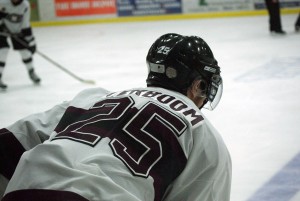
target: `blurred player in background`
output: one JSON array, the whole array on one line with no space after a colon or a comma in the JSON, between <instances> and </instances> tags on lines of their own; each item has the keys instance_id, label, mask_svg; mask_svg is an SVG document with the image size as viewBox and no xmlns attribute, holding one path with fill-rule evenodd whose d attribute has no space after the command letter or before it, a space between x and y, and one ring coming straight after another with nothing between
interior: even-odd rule
<instances>
[{"instance_id":1,"label":"blurred player in background","mask_svg":"<svg viewBox=\"0 0 300 201\"><path fill-rule=\"evenodd\" d=\"M2 81L2 77L7 57L9 51L9 47L8 38L10 38L12 43L13 49L19 51L22 59L27 68L30 79L36 84L40 83L41 79L37 76L34 70L33 61L33 55L36 50L36 46L35 41L30 23L30 3L26 0L0 0L0 88L4 89L8 86Z\"/></svg>"},{"instance_id":2,"label":"blurred player in background","mask_svg":"<svg viewBox=\"0 0 300 201\"><path fill-rule=\"evenodd\" d=\"M279 0L265 0L266 5L269 15L269 27L271 34L280 35L285 35L286 33L287 32L283 31L281 21L280 7L280 3Z\"/></svg>"},{"instance_id":3,"label":"blurred player in background","mask_svg":"<svg viewBox=\"0 0 300 201\"><path fill-rule=\"evenodd\" d=\"M156 40L150 48L146 59L148 67L147 87L130 89L117 92L109 92L101 88L88 89L81 92L71 101L62 103L43 113L34 114L0 130L0 172L4 178L0 184L4 186L10 180L5 191L3 201L22 201L26 198L31 201L97 201L104 200L131 201L210 201L214 200L223 201L230 201L231 177L231 160L230 155L220 135L204 116L200 110L204 108L212 110L217 106L222 95L222 80L220 68L209 46L202 38L195 36L186 36L172 33L163 35Z\"/></svg>"},{"instance_id":4,"label":"blurred player in background","mask_svg":"<svg viewBox=\"0 0 300 201\"><path fill-rule=\"evenodd\" d=\"M300 32L300 14L299 12L297 19L295 23L295 30L296 32Z\"/></svg>"}]
</instances>

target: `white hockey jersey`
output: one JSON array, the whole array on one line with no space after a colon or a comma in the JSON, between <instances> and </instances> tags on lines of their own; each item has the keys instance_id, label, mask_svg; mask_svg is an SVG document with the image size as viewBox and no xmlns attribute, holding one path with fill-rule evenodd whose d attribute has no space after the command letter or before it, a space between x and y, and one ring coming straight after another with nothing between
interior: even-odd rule
<instances>
[{"instance_id":1,"label":"white hockey jersey","mask_svg":"<svg viewBox=\"0 0 300 201\"><path fill-rule=\"evenodd\" d=\"M90 201L156 201L160 200L171 201L230 201L231 173L231 159L225 144L218 133L203 115L191 100L179 93L160 88L139 88L118 92L111 93L100 88L86 89L77 95L74 99L56 106L50 110L43 113L31 115L0 131L0 141L2 135L13 135L25 150L4 193L8 195L19 190L42 189L54 190L52 195L66 191L75 193ZM14 150L5 150L11 154L18 145L15 140Z\"/></svg>"},{"instance_id":2,"label":"white hockey jersey","mask_svg":"<svg viewBox=\"0 0 300 201\"><path fill-rule=\"evenodd\" d=\"M6 28L12 33L20 33L22 29L25 29L30 28L30 13L31 11L29 1L25 0L20 4L16 6L13 5L10 0L0 0L0 12L3 12L9 14L4 18L0 19L0 25L5 23Z\"/></svg>"}]
</instances>

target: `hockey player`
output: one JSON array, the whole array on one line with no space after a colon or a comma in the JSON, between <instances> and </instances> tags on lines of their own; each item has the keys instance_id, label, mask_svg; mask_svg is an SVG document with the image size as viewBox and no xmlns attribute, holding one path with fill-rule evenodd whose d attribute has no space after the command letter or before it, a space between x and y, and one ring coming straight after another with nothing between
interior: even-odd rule
<instances>
[{"instance_id":1,"label":"hockey player","mask_svg":"<svg viewBox=\"0 0 300 201\"><path fill-rule=\"evenodd\" d=\"M52 201L56 200L73 201L98 201L102 200L131 201L209 201L216 200L229 201L231 184L231 161L229 153L220 135L201 112L201 108L215 109L222 95L222 79L220 73L220 68L209 46L202 38L194 36L185 36L172 33L163 35L156 40L149 50L147 57L148 72L147 87L130 89L117 92L109 92L101 88L87 89L78 94L73 100L60 104L45 112L31 115L7 127L0 130L0 172L9 182L2 201L22 201L26 198L31 201Z\"/></svg>"},{"instance_id":2,"label":"hockey player","mask_svg":"<svg viewBox=\"0 0 300 201\"><path fill-rule=\"evenodd\" d=\"M30 3L26 0L0 0L0 88L4 89L7 88L7 85L3 83L2 78L3 71L5 66L8 53L9 49L9 44L7 39L10 38L14 49L20 52L21 57L28 70L29 76L32 81L37 84L42 80L37 76L34 70L33 61L32 57L36 50L36 46L35 41L30 23Z\"/></svg>"},{"instance_id":3,"label":"hockey player","mask_svg":"<svg viewBox=\"0 0 300 201\"><path fill-rule=\"evenodd\" d=\"M295 30L296 32L300 32L300 14L299 12L297 19L295 23Z\"/></svg>"}]
</instances>

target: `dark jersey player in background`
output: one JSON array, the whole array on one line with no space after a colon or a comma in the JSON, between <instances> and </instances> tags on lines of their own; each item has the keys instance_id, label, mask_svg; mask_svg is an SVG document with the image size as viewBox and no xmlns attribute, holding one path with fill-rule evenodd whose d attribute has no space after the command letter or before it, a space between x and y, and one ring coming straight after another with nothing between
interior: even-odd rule
<instances>
[{"instance_id":1,"label":"dark jersey player in background","mask_svg":"<svg viewBox=\"0 0 300 201\"><path fill-rule=\"evenodd\" d=\"M147 55L148 75L146 88L136 88L114 92L110 92L100 88L87 89L78 94L73 100L60 104L45 112L31 115L18 121L12 125L0 130L0 173L2 174L1 185L6 186L3 201L22 201L26 200L35 201L55 201L59 200L70 201L101 201L106 200L113 201L229 201L231 184L231 161L229 153L220 135L201 112L201 108L215 109L222 95L222 80L218 64L209 46L202 38L194 36L184 36L172 33L163 35L157 39L151 47Z\"/></svg>"},{"instance_id":2,"label":"dark jersey player in background","mask_svg":"<svg viewBox=\"0 0 300 201\"><path fill-rule=\"evenodd\" d=\"M0 0L0 89L6 89L7 85L3 82L2 77L4 70L5 65L9 50L8 38L10 38L12 43L13 49L19 51L23 62L26 66L30 79L36 84L40 83L41 79L36 75L33 64L33 59L32 57L36 50L36 46L35 41L30 23L30 3L26 0Z\"/></svg>"},{"instance_id":3,"label":"dark jersey player in background","mask_svg":"<svg viewBox=\"0 0 300 201\"><path fill-rule=\"evenodd\" d=\"M281 18L280 9L280 1L278 0L265 0L265 3L268 11L269 17L269 29L271 33L271 34L278 35L285 35L286 33L282 28Z\"/></svg>"}]
</instances>

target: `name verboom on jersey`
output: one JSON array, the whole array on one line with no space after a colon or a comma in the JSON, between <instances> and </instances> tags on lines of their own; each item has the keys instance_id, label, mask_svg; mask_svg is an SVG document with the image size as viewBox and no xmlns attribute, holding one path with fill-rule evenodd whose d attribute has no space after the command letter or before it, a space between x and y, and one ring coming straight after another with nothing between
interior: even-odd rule
<instances>
[{"instance_id":1,"label":"name verboom on jersey","mask_svg":"<svg viewBox=\"0 0 300 201\"><path fill-rule=\"evenodd\" d=\"M142 97L146 97L154 99L165 105L169 107L173 110L181 113L189 119L192 125L193 126L194 126L203 120L203 118L201 114L194 109L190 107L180 100L173 96L161 93L161 92L145 90L138 90L133 89L135 90L127 90L119 92L112 93L107 95L107 97L115 97L125 95L134 95L132 94Z\"/></svg>"}]
</instances>

